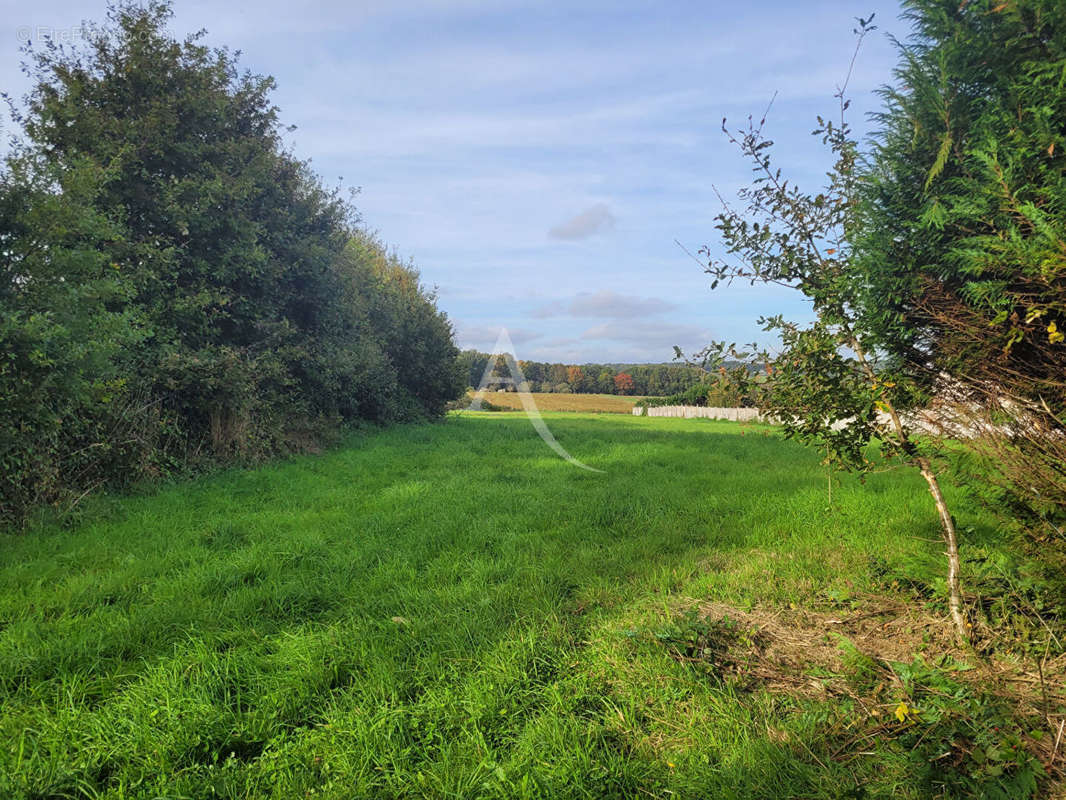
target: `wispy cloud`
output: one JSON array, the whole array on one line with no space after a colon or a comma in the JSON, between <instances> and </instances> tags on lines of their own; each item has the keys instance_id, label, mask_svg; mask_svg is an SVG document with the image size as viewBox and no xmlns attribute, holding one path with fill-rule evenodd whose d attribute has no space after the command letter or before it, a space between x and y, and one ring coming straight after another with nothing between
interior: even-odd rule
<instances>
[{"instance_id":1,"label":"wispy cloud","mask_svg":"<svg viewBox=\"0 0 1066 800\"><path fill-rule=\"evenodd\" d=\"M710 331L695 325L644 321L623 321L618 320L604 323L588 329L581 334L581 338L587 341L602 341L635 345L641 348L651 348L661 353L664 359L674 345L690 349L694 346L704 346L711 337Z\"/></svg>"},{"instance_id":2,"label":"wispy cloud","mask_svg":"<svg viewBox=\"0 0 1066 800\"><path fill-rule=\"evenodd\" d=\"M559 302L543 306L533 312L532 316L539 318L548 318L560 316L627 319L646 317L661 314L678 309L677 305L658 298L623 295L609 290L595 292L585 292L568 302Z\"/></svg>"},{"instance_id":3,"label":"wispy cloud","mask_svg":"<svg viewBox=\"0 0 1066 800\"><path fill-rule=\"evenodd\" d=\"M605 203L597 203L574 217L562 223L551 228L548 233L549 237L564 240L581 240L613 228L616 220Z\"/></svg>"},{"instance_id":4,"label":"wispy cloud","mask_svg":"<svg viewBox=\"0 0 1066 800\"><path fill-rule=\"evenodd\" d=\"M501 331L501 326L485 325L470 325L459 323L456 327L456 339L459 346L464 349L476 349L482 351L489 351L494 346ZM516 347L536 341L542 337L542 332L521 328L512 329L508 327L508 335Z\"/></svg>"}]
</instances>

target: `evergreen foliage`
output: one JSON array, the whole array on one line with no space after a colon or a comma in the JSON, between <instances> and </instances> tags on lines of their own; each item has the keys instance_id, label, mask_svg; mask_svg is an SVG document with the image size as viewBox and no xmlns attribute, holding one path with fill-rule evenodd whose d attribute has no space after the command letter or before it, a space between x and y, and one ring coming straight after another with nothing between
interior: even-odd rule
<instances>
[{"instance_id":1,"label":"evergreen foliage","mask_svg":"<svg viewBox=\"0 0 1066 800\"><path fill-rule=\"evenodd\" d=\"M884 89L886 108L878 118L880 133L863 178L864 214L855 243L869 295L865 302L883 349L908 365L913 375L951 402L970 427L984 432L963 470L983 496L1042 534L1061 537L1066 521L1066 246L1066 18L1057 0L990 1L908 0L907 15L915 35L901 47L895 87Z\"/></svg>"}]
</instances>

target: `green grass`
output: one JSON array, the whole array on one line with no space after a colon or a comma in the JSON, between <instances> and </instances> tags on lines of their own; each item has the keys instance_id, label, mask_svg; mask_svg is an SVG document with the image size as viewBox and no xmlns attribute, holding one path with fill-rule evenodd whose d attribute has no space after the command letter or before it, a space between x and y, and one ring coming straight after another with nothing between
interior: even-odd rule
<instances>
[{"instance_id":1,"label":"green grass","mask_svg":"<svg viewBox=\"0 0 1066 800\"><path fill-rule=\"evenodd\" d=\"M920 480L902 471L873 475L864 486L846 475L834 489L833 510L826 510L826 475L815 454L757 428L708 421L566 414L545 415L558 440L576 457L607 474L577 470L554 455L521 416L464 413L439 424L402 427L362 435L340 450L250 471L233 471L140 497L96 499L73 528L44 527L0 541L0 798L404 797L498 798L683 797L928 798L946 790L897 743L888 740L870 757L834 760L829 716L849 709L708 678L641 633L669 623L689 597L751 608L825 605L831 597L878 590L875 562L937 587L942 566L935 517ZM960 524L980 540L992 534L988 522L960 508Z\"/></svg>"}]
</instances>

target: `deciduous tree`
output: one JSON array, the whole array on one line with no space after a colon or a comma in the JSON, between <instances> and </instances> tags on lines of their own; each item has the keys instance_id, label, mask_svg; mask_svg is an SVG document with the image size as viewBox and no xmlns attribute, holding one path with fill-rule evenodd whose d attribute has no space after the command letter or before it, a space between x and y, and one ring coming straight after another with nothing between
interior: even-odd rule
<instances>
[{"instance_id":1,"label":"deciduous tree","mask_svg":"<svg viewBox=\"0 0 1066 800\"><path fill-rule=\"evenodd\" d=\"M255 458L315 443L345 422L368 418L384 421L436 414L462 389L450 324L414 269L360 229L354 209L284 148L270 78L239 71L233 53L204 46L197 34L178 42L168 34L169 4L113 5L107 26L94 28L84 46L64 48L51 41L27 52L33 86L23 112L15 112L25 136L0 173L0 345L0 376L6 402L0 407L0 430L19 433L0 442L0 516L21 514L36 500L56 500L65 493L79 497L99 483L115 483L225 459Z\"/></svg>"},{"instance_id":2,"label":"deciduous tree","mask_svg":"<svg viewBox=\"0 0 1066 800\"><path fill-rule=\"evenodd\" d=\"M867 454L872 441L879 441L884 456L913 466L926 482L946 548L949 613L959 639L969 638L959 576L957 534L927 442L918 436L906 413L924 404L923 386L903 362L874 360L880 338L879 315L868 306L853 245L859 222L858 151L846 121L846 79L839 92L839 119L819 119L816 133L831 150L835 160L825 186L810 194L786 178L771 160L772 141L764 134L764 120L749 119L746 128L732 133L723 119L723 130L753 165L754 181L739 194L744 207L736 210L727 203L716 224L726 250L726 259L718 259L705 247L713 286L737 280L793 287L809 301L817 320L806 326L775 317L763 320L766 330L780 334L782 353L740 351L733 345L716 343L700 354L704 367L718 370L730 356L749 363L729 372L741 393L757 396L762 411L780 421L786 435L817 446L835 466L867 472L874 466ZM757 381L751 363L770 366L770 378ZM859 42L872 27L869 20L859 20Z\"/></svg>"}]
</instances>

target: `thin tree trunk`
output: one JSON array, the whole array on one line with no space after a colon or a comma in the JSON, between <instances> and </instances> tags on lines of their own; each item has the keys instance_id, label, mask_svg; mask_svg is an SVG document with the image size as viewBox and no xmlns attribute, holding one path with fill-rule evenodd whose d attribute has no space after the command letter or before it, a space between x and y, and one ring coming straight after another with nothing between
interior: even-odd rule
<instances>
[{"instance_id":1,"label":"thin tree trunk","mask_svg":"<svg viewBox=\"0 0 1066 800\"><path fill-rule=\"evenodd\" d=\"M941 491L938 480L927 458L921 457L916 460L921 474L926 481L937 508L946 545L949 568L948 575L949 610L960 642L968 644L969 638L965 618L963 614L959 575L960 569L955 526Z\"/></svg>"},{"instance_id":2,"label":"thin tree trunk","mask_svg":"<svg viewBox=\"0 0 1066 800\"><path fill-rule=\"evenodd\" d=\"M913 461L926 481L931 495L936 505L947 550L948 566L947 582L949 597L949 609L958 640L965 645L970 641L964 613L960 584L960 568L955 525L940 488L939 482L930 462L926 457L917 456ZM885 398L885 406L901 444L906 452L909 441L909 435L891 401ZM857 338L852 336L852 346L864 371L871 380L876 380L875 372L865 359L865 355Z\"/></svg>"},{"instance_id":3,"label":"thin tree trunk","mask_svg":"<svg viewBox=\"0 0 1066 800\"><path fill-rule=\"evenodd\" d=\"M826 463L827 467L828 489L828 508L832 509L832 487L833 471L832 466L829 461L830 454L829 449L827 445L827 456Z\"/></svg>"}]
</instances>

